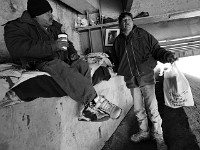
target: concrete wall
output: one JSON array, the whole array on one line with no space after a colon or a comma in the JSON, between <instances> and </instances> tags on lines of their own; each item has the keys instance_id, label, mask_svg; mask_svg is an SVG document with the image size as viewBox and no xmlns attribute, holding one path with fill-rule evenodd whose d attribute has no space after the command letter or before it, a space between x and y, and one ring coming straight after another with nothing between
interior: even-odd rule
<instances>
[{"instance_id":1,"label":"concrete wall","mask_svg":"<svg viewBox=\"0 0 200 150\"><path fill-rule=\"evenodd\" d=\"M122 4L121 0L100 0L102 15L103 15L107 18L108 17L115 19L117 19L119 15L122 11Z\"/></svg>"},{"instance_id":2,"label":"concrete wall","mask_svg":"<svg viewBox=\"0 0 200 150\"><path fill-rule=\"evenodd\" d=\"M176 20L172 21L162 22L147 24L143 25L139 25L139 26L148 31L153 35L160 41L164 40L168 40L178 38L191 36L200 35L200 27L199 29L200 23L200 17L194 17L196 18L184 19Z\"/></svg>"},{"instance_id":3,"label":"concrete wall","mask_svg":"<svg viewBox=\"0 0 200 150\"><path fill-rule=\"evenodd\" d=\"M132 4L131 12L135 15L141 11L145 11L149 12L150 16L158 15L173 12L188 10L195 9L199 8L200 4L200 0L189 0L191 1L185 0L167 0L163 1L157 0L133 0L133 6ZM73 41L76 49L81 53L80 39L79 35L74 29L74 22L76 18L77 12L66 6L54 1L55 0L49 0L49 1L53 8L54 9L53 14L56 17L54 18L64 24L65 31L70 35L69 39ZM21 16L22 12L26 9L26 6L27 0L1 0L0 3L0 25L4 24L5 23L10 20L14 19ZM102 0L100 1L101 5L102 13L104 16L113 18L117 18L122 10L122 6L121 1L117 0L116 2L115 0L109 1ZM3 26L0 26L0 61L7 56L8 56L8 52L5 45L3 36L4 32Z\"/></svg>"},{"instance_id":4,"label":"concrete wall","mask_svg":"<svg viewBox=\"0 0 200 150\"><path fill-rule=\"evenodd\" d=\"M153 16L167 13L172 12L182 11L186 10L190 10L199 8L200 4L200 0L189 0L191 1L185 0L167 0L163 1L157 0L133 0L133 4L131 10L134 16L135 15L141 11L145 11L149 12L150 16ZM62 23L63 23L65 31L70 35L69 37L74 43L76 49L81 53L82 51L80 44L80 40L79 33L77 33L74 29L74 21L76 20L77 12L66 6L53 0L49 0L50 3L53 8L54 9L53 14L55 17L55 19ZM5 23L10 20L14 19L21 16L22 12L26 9L26 6L27 0L1 0L0 3L0 25L4 24ZM111 0L113 1L100 0L101 7L102 13L104 16L109 17L116 19L119 15L122 10L122 4L120 0ZM3 36L4 32L3 26L0 26L0 61L1 63L2 59L9 55L5 45ZM152 27L148 28L149 27L145 27L149 31L154 30ZM163 26L167 29L165 25L162 24L162 26L161 31L163 28ZM161 39L165 38L159 35L158 35L158 36ZM155 31L151 32L155 34ZM155 36L157 36L157 32Z\"/></svg>"},{"instance_id":5,"label":"concrete wall","mask_svg":"<svg viewBox=\"0 0 200 150\"><path fill-rule=\"evenodd\" d=\"M55 20L56 20L63 24L63 27L66 33L67 32L69 34L69 38L72 42L73 41L75 47L79 52L81 51L79 35L74 29L74 22L77 15L75 11L65 5L64 5L61 3L56 2L52 0L49 0L50 3L53 9L53 15L55 16ZM2 25L6 23L6 22L17 18L20 17L23 11L26 10L27 4L27 0L1 0L0 3L0 25ZM4 33L4 27L2 26L0 26L0 61L1 63L2 59L8 56L8 52L6 48L3 35Z\"/></svg>"},{"instance_id":6,"label":"concrete wall","mask_svg":"<svg viewBox=\"0 0 200 150\"><path fill-rule=\"evenodd\" d=\"M31 102L26 102L15 105L11 107L0 109L0 150L101 150L105 143L111 136L114 132L121 121L125 116L129 110L132 106L133 102L130 92L126 87L122 77L113 77L108 81L104 81L94 87L96 88L98 94L102 94L107 98L113 103L119 106L124 110L121 116L118 120L110 120L103 122L88 122L78 121L78 116L79 112L78 108L78 104L68 96L60 98L48 98L50 99L39 98Z\"/></svg>"},{"instance_id":7,"label":"concrete wall","mask_svg":"<svg viewBox=\"0 0 200 150\"><path fill-rule=\"evenodd\" d=\"M133 15L137 15L139 13L143 11L145 12L149 12L149 15L152 16L175 12L180 11L190 10L194 9L198 9L200 6L200 0L133 0L133 3L130 11ZM118 0L110 0L108 1L104 0L100 0L101 4L102 14L106 16L106 17L117 18L120 13L121 13L122 9L122 3Z\"/></svg>"},{"instance_id":8,"label":"concrete wall","mask_svg":"<svg viewBox=\"0 0 200 150\"><path fill-rule=\"evenodd\" d=\"M159 41L162 40L167 40L171 39L198 35L200 34L200 30L199 26L200 22L200 17L195 18L178 20L162 22L139 25L154 35ZM148 12L150 16L165 15L163 14L169 13L173 13L177 12L184 11L199 9L200 5L200 0L133 0L133 4L131 8L131 12L134 16L135 15L143 11Z\"/></svg>"},{"instance_id":9,"label":"concrete wall","mask_svg":"<svg viewBox=\"0 0 200 150\"><path fill-rule=\"evenodd\" d=\"M160 15L163 14L168 13L172 13L178 11L182 11L194 9L198 9L200 6L200 0L133 0L133 4L131 10L131 11L133 14L137 14L139 12L143 12L141 11L148 12L149 12L150 16Z\"/></svg>"}]
</instances>

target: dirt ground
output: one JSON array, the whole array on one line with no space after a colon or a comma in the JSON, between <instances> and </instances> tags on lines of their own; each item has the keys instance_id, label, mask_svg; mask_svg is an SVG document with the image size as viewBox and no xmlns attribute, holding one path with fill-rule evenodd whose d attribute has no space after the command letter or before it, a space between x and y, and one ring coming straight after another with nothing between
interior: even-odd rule
<instances>
[{"instance_id":1,"label":"dirt ground","mask_svg":"<svg viewBox=\"0 0 200 150\"><path fill-rule=\"evenodd\" d=\"M191 107L178 108L176 109L170 108L164 105L163 88L163 75L157 79L156 90L156 94L158 101L159 111L163 120L163 125L162 123L163 128L164 138L168 146L168 150L200 150L199 145L200 147L200 78L196 78L190 75L186 75L191 87L195 103L195 106ZM138 130L137 122L132 108L119 126L116 131L110 139L105 144L102 150L157 150L155 141L152 139L147 141L143 141L139 143L130 142L130 138L132 134L137 132Z\"/></svg>"}]
</instances>

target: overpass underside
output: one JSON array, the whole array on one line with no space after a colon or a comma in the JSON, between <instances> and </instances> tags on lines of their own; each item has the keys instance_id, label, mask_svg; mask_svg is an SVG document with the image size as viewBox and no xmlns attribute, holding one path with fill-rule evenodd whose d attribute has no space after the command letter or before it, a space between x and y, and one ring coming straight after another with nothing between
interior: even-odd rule
<instances>
[{"instance_id":1,"label":"overpass underside","mask_svg":"<svg viewBox=\"0 0 200 150\"><path fill-rule=\"evenodd\" d=\"M198 14L194 15L188 17L188 16L185 17L183 13L181 17L179 13L178 15L180 16L173 16L173 18L168 15L163 15L151 17L137 19L136 21L136 25L140 26L148 31L157 38L160 44L160 45L168 50L175 52L178 57L184 57L198 55L200 54L200 18ZM199 13L199 10L195 12Z\"/></svg>"}]
</instances>

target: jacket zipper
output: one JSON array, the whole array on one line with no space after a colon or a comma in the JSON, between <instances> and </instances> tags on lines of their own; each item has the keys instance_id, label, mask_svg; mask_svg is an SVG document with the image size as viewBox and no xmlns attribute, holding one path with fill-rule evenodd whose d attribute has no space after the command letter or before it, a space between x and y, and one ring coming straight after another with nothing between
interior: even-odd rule
<instances>
[{"instance_id":1,"label":"jacket zipper","mask_svg":"<svg viewBox=\"0 0 200 150\"><path fill-rule=\"evenodd\" d=\"M137 67L137 62L135 57L135 53L133 49L132 41L130 41L132 49L133 57L135 62L136 70L139 76L141 77L140 73L139 72L138 65Z\"/></svg>"},{"instance_id":2,"label":"jacket zipper","mask_svg":"<svg viewBox=\"0 0 200 150\"><path fill-rule=\"evenodd\" d=\"M128 62L130 71L132 76L133 78L134 76L131 68L130 61L128 55L127 49L126 46L126 40L125 43L125 49Z\"/></svg>"},{"instance_id":3,"label":"jacket zipper","mask_svg":"<svg viewBox=\"0 0 200 150\"><path fill-rule=\"evenodd\" d=\"M42 40L43 40L42 37L41 33L39 32L39 28L36 24L35 27L36 25L36 29L40 37L38 37Z\"/></svg>"}]
</instances>

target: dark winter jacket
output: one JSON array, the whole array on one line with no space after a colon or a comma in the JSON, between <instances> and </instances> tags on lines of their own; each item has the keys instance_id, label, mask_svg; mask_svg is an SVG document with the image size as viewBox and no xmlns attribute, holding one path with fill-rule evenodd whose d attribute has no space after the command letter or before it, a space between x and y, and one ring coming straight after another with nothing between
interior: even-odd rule
<instances>
[{"instance_id":1,"label":"dark winter jacket","mask_svg":"<svg viewBox=\"0 0 200 150\"><path fill-rule=\"evenodd\" d=\"M114 62L114 71L118 73L118 75L120 75L124 76L128 88L133 88L139 86L143 86L149 84L155 84L154 73L153 69L154 69L157 64L157 60L163 63L167 63L166 57L172 52L168 51L167 51L163 48L161 48L157 40L149 33L143 29L136 26L134 26L132 31L131 32L127 37L122 33L120 33L116 39L115 39L111 53L113 62Z\"/></svg>"},{"instance_id":2,"label":"dark winter jacket","mask_svg":"<svg viewBox=\"0 0 200 150\"><path fill-rule=\"evenodd\" d=\"M21 17L14 20L10 21L5 25L4 30L5 31L4 36L5 42L8 50L14 61L22 63L25 66L31 66L37 65L45 61L49 61L54 59L57 58L63 60L68 63L70 63L69 55L77 54L77 53L73 46L72 42L69 42L69 47L67 51L60 51L60 50L56 48L56 44L55 41L58 37L58 34L60 34L62 25L54 20L53 23L46 31L33 19L32 19L27 11L24 11Z\"/></svg>"}]
</instances>

